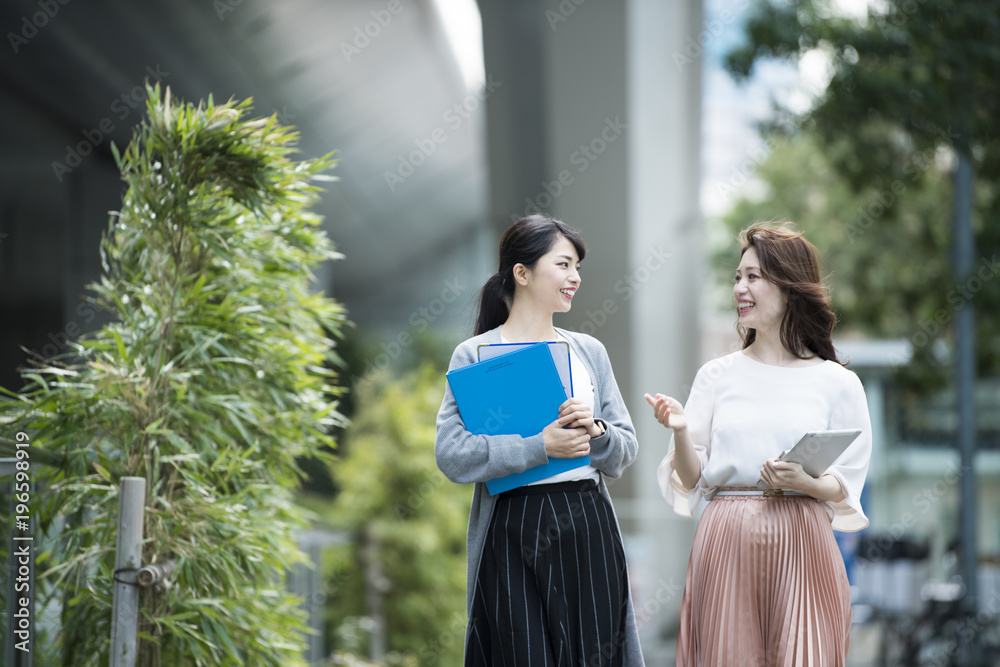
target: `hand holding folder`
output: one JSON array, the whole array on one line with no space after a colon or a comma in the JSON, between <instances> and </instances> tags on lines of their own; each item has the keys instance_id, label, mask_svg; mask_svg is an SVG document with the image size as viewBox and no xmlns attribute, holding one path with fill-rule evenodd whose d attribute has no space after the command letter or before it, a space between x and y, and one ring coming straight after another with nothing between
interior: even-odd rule
<instances>
[{"instance_id":1,"label":"hand holding folder","mask_svg":"<svg viewBox=\"0 0 1000 667\"><path fill-rule=\"evenodd\" d=\"M547 344L539 343L449 371L447 378L466 429L472 434L495 435L512 434L527 438L536 435L558 418L559 408L568 398ZM494 495L563 472L590 464L588 456L567 459L550 458L547 463L487 481L487 489Z\"/></svg>"}]
</instances>

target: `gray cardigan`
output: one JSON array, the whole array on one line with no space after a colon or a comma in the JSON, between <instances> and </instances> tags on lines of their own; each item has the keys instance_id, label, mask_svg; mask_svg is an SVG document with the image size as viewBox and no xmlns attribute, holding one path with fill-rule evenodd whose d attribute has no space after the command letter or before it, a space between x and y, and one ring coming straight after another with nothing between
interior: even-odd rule
<instances>
[{"instance_id":1,"label":"gray cardigan","mask_svg":"<svg viewBox=\"0 0 1000 667\"><path fill-rule=\"evenodd\" d=\"M471 615L476 577L495 500L486 489L484 481L548 462L542 434L525 438L515 435L474 435L466 431L448 382L438 415L435 445L436 460L439 468L452 483L475 483L468 533L467 605ZM590 441L591 465L601 471L600 492L611 502L603 476L618 478L637 455L637 439L629 414L615 380L608 355L602 343L588 335L558 329L588 369L594 385L594 416L607 423L607 433ZM449 369L459 368L477 361L477 346L483 344L497 344L501 342L500 332L497 328L463 342L454 350ZM644 665L630 596L626 632L622 639L625 667Z\"/></svg>"}]
</instances>

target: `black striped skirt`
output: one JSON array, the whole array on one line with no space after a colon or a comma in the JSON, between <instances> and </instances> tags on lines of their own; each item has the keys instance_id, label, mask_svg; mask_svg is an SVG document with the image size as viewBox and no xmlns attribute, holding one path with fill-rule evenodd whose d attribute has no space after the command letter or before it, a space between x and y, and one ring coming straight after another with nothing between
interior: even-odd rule
<instances>
[{"instance_id":1,"label":"black striped skirt","mask_svg":"<svg viewBox=\"0 0 1000 667\"><path fill-rule=\"evenodd\" d=\"M498 496L480 561L466 647L465 665L480 667L535 665L548 667L575 666L621 666L628 605L628 581L624 551L613 509L592 480L521 487Z\"/></svg>"}]
</instances>

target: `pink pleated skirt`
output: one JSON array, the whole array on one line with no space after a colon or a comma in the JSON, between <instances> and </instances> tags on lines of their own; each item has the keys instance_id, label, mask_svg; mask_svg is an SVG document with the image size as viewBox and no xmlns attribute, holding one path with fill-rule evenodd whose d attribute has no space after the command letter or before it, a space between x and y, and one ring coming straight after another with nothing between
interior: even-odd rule
<instances>
[{"instance_id":1,"label":"pink pleated skirt","mask_svg":"<svg viewBox=\"0 0 1000 667\"><path fill-rule=\"evenodd\" d=\"M844 564L833 535L830 520L821 502L804 496L717 495L710 501L698 524L686 578L678 639L677 667L844 667L851 623L850 591Z\"/></svg>"}]
</instances>

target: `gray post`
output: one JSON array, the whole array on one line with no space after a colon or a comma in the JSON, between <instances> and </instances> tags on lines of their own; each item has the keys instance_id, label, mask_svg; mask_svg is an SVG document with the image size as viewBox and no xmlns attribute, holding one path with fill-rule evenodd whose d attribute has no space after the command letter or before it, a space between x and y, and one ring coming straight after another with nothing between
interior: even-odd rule
<instances>
[{"instance_id":1,"label":"gray post","mask_svg":"<svg viewBox=\"0 0 1000 667\"><path fill-rule=\"evenodd\" d=\"M978 560L976 520L976 489L975 466L976 433L974 395L975 375L975 314L974 305L969 298L956 313L955 334L955 376L958 423L956 436L961 462L960 517L961 573L966 588L964 610L971 618L978 612ZM971 221L973 190L973 175L967 148L957 147L957 166L954 176L954 277L960 285L971 277L974 266L974 239ZM960 663L966 665L978 665L978 631L969 643L961 646Z\"/></svg>"},{"instance_id":2,"label":"gray post","mask_svg":"<svg viewBox=\"0 0 1000 667\"><path fill-rule=\"evenodd\" d=\"M146 480L139 477L123 477L120 486L119 512L113 599L110 663L110 667L134 667L137 655L137 629L139 590L137 586L137 572L141 565L141 547L143 536L143 522Z\"/></svg>"},{"instance_id":3,"label":"gray post","mask_svg":"<svg viewBox=\"0 0 1000 667\"><path fill-rule=\"evenodd\" d=\"M379 553L380 549L378 536L375 530L369 526L365 533L365 545L364 550L366 565L366 596L368 605L368 613L373 623L370 645L370 657L373 662L381 663L387 651L387 640L386 625L383 596L387 589L387 581L382 572Z\"/></svg>"}]
</instances>

